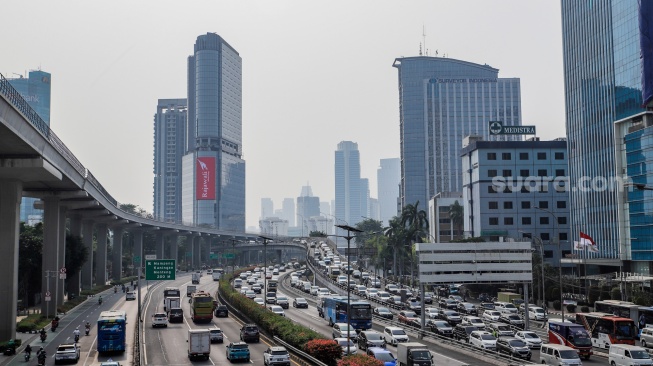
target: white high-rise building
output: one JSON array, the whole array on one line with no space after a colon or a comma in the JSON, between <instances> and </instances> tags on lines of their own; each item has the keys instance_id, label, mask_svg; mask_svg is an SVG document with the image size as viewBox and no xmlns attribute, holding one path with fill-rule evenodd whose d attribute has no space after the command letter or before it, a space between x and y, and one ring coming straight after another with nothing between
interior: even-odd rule
<instances>
[{"instance_id":1,"label":"white high-rise building","mask_svg":"<svg viewBox=\"0 0 653 366\"><path fill-rule=\"evenodd\" d=\"M393 217L398 215L397 206L397 201L399 197L399 190L401 177L400 162L400 158L389 158L387 159L380 159L380 165L377 171L378 204L379 210L379 221L380 219L385 227Z\"/></svg>"},{"instance_id":2,"label":"white high-rise building","mask_svg":"<svg viewBox=\"0 0 653 366\"><path fill-rule=\"evenodd\" d=\"M271 198L262 198L261 201L261 215L260 219L264 219L269 217L273 217L274 213L274 206L273 202Z\"/></svg>"}]
</instances>

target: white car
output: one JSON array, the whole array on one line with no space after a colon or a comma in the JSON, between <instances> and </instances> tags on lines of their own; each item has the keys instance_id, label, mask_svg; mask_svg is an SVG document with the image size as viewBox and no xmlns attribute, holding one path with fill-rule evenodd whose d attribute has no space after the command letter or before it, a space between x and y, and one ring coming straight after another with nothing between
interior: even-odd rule
<instances>
[{"instance_id":1,"label":"white car","mask_svg":"<svg viewBox=\"0 0 653 366\"><path fill-rule=\"evenodd\" d=\"M273 305L268 307L269 310L278 315L283 316L285 317L285 313L282 307L277 305Z\"/></svg>"},{"instance_id":2,"label":"white car","mask_svg":"<svg viewBox=\"0 0 653 366\"><path fill-rule=\"evenodd\" d=\"M68 344L61 344L59 345L55 354L55 364L72 361L76 363L80 358L80 349L78 345L74 343Z\"/></svg>"},{"instance_id":3,"label":"white car","mask_svg":"<svg viewBox=\"0 0 653 366\"><path fill-rule=\"evenodd\" d=\"M429 308L425 308L425 316L430 319L438 319L439 315L441 311L439 309L430 307Z\"/></svg>"},{"instance_id":4,"label":"white car","mask_svg":"<svg viewBox=\"0 0 653 366\"><path fill-rule=\"evenodd\" d=\"M382 301L387 302L391 300L391 296L390 293L383 291L381 291L376 294L376 298L380 301Z\"/></svg>"},{"instance_id":5,"label":"white car","mask_svg":"<svg viewBox=\"0 0 653 366\"><path fill-rule=\"evenodd\" d=\"M356 345L351 339L349 340L346 338L335 338L334 341L339 344L342 348L343 352L343 356L355 354L357 353L358 349Z\"/></svg>"},{"instance_id":6,"label":"white car","mask_svg":"<svg viewBox=\"0 0 653 366\"><path fill-rule=\"evenodd\" d=\"M347 276L341 275L337 277L337 281L338 285L346 285L347 283Z\"/></svg>"},{"instance_id":7,"label":"white car","mask_svg":"<svg viewBox=\"0 0 653 366\"><path fill-rule=\"evenodd\" d=\"M152 327L159 327L159 326L163 327L167 327L168 323L167 313L156 313L152 315Z\"/></svg>"},{"instance_id":8,"label":"white car","mask_svg":"<svg viewBox=\"0 0 653 366\"><path fill-rule=\"evenodd\" d=\"M404 329L397 327L390 326L384 328L384 333L383 333L386 343L396 346L399 343L409 342L408 336L404 330Z\"/></svg>"},{"instance_id":9,"label":"white car","mask_svg":"<svg viewBox=\"0 0 653 366\"><path fill-rule=\"evenodd\" d=\"M126 301L132 300L136 300L136 296L134 292L127 292L125 298Z\"/></svg>"},{"instance_id":10,"label":"white car","mask_svg":"<svg viewBox=\"0 0 653 366\"><path fill-rule=\"evenodd\" d=\"M275 346L273 347L269 347L264 353L264 362L263 362L265 366L278 365L290 365L290 357L288 352L285 347Z\"/></svg>"},{"instance_id":11,"label":"white car","mask_svg":"<svg viewBox=\"0 0 653 366\"><path fill-rule=\"evenodd\" d=\"M379 291L378 289L374 288L368 288L367 291L367 297L370 298L375 298Z\"/></svg>"},{"instance_id":12,"label":"white car","mask_svg":"<svg viewBox=\"0 0 653 366\"><path fill-rule=\"evenodd\" d=\"M485 310L482 315L482 319L493 322L498 321L502 315L501 312L493 310Z\"/></svg>"},{"instance_id":13,"label":"white car","mask_svg":"<svg viewBox=\"0 0 653 366\"><path fill-rule=\"evenodd\" d=\"M319 295L318 294L319 287L317 286L311 286L310 293L311 295L315 296Z\"/></svg>"},{"instance_id":14,"label":"white car","mask_svg":"<svg viewBox=\"0 0 653 366\"><path fill-rule=\"evenodd\" d=\"M474 316L464 316L462 319L462 324L464 324L476 326L480 330L484 330L486 326L484 322L483 322L481 318Z\"/></svg>"},{"instance_id":15,"label":"white car","mask_svg":"<svg viewBox=\"0 0 653 366\"><path fill-rule=\"evenodd\" d=\"M496 349L496 339L493 335L488 332L484 331L472 331L469 336L469 343L473 346L479 348L495 351Z\"/></svg>"},{"instance_id":16,"label":"white car","mask_svg":"<svg viewBox=\"0 0 653 366\"><path fill-rule=\"evenodd\" d=\"M261 306L265 307L265 301L261 298L260 298L257 297L253 299L255 303L256 303Z\"/></svg>"},{"instance_id":17,"label":"white car","mask_svg":"<svg viewBox=\"0 0 653 366\"><path fill-rule=\"evenodd\" d=\"M537 349L541 348L542 344L542 340L536 333L529 331L519 331L515 333L515 338L522 340L527 345L531 348L533 349Z\"/></svg>"}]
</instances>

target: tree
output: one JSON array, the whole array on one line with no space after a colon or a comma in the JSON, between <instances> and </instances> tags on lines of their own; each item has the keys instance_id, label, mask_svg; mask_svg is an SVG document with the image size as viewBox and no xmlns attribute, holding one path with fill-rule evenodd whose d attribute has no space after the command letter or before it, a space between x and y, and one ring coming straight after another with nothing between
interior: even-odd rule
<instances>
[{"instance_id":1,"label":"tree","mask_svg":"<svg viewBox=\"0 0 653 366\"><path fill-rule=\"evenodd\" d=\"M65 260L67 288L71 288L70 283L68 283L69 279L75 278L75 277L79 272L84 264L88 259L89 255L88 250L84 245L81 237L68 234L66 236L66 247ZM73 292L77 293L77 287Z\"/></svg>"},{"instance_id":2,"label":"tree","mask_svg":"<svg viewBox=\"0 0 653 366\"><path fill-rule=\"evenodd\" d=\"M389 222L389 226L385 228L385 235L388 239L388 246L392 248L393 262L393 267L392 272L393 276L397 276L397 255L404 243L407 232L404 226L401 221L401 218L395 216Z\"/></svg>"},{"instance_id":3,"label":"tree","mask_svg":"<svg viewBox=\"0 0 653 366\"><path fill-rule=\"evenodd\" d=\"M429 228L428 215L425 210L419 210L419 200L414 205L410 204L406 205L402 210L401 217L401 224L405 227L414 235L421 234L415 237L416 242L421 242L423 234L427 233Z\"/></svg>"},{"instance_id":4,"label":"tree","mask_svg":"<svg viewBox=\"0 0 653 366\"><path fill-rule=\"evenodd\" d=\"M324 232L320 231L312 231L309 233L309 237L326 237L326 234Z\"/></svg>"},{"instance_id":5,"label":"tree","mask_svg":"<svg viewBox=\"0 0 653 366\"><path fill-rule=\"evenodd\" d=\"M359 246L364 243L371 234L376 233L382 232L383 230L382 222L378 220L370 219L369 218L356 224L356 228L363 232L356 232L354 236L355 236L355 241Z\"/></svg>"},{"instance_id":6,"label":"tree","mask_svg":"<svg viewBox=\"0 0 653 366\"><path fill-rule=\"evenodd\" d=\"M33 306L34 295L40 292L44 275L42 268L43 229L42 222L32 226L27 225L21 221L19 232L19 252L18 275L18 298L24 300L24 306Z\"/></svg>"},{"instance_id":7,"label":"tree","mask_svg":"<svg viewBox=\"0 0 653 366\"><path fill-rule=\"evenodd\" d=\"M462 228L464 216L464 207L456 200L453 204L449 206L449 217L451 220L452 226L454 227L455 231L454 237L458 236L462 238Z\"/></svg>"}]
</instances>

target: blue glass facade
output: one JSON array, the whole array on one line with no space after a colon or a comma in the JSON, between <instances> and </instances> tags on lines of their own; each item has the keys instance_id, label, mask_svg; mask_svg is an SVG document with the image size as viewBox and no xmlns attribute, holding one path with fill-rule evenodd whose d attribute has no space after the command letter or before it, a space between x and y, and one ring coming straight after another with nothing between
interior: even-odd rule
<instances>
[{"instance_id":1,"label":"blue glass facade","mask_svg":"<svg viewBox=\"0 0 653 366\"><path fill-rule=\"evenodd\" d=\"M572 232L576 241L581 230L593 237L601 252L589 255L591 258L619 259L619 243L617 225L617 191L613 189L584 191L580 187L584 179L615 179L614 122L642 111L641 104L641 85L638 16L638 4L636 0L599 0L587 1L561 0L565 87L566 121L571 189L570 199Z\"/></svg>"},{"instance_id":2,"label":"blue glass facade","mask_svg":"<svg viewBox=\"0 0 653 366\"><path fill-rule=\"evenodd\" d=\"M357 144L350 141L342 141L338 145L335 155L335 216L338 220L342 220L336 224L342 224L344 220L349 226L355 226L358 222L362 221L361 197L360 158Z\"/></svg>"},{"instance_id":3,"label":"blue glass facade","mask_svg":"<svg viewBox=\"0 0 653 366\"><path fill-rule=\"evenodd\" d=\"M653 210L653 191L632 189L627 191L629 212L630 230L630 259L634 261L653 261L653 218L651 214ZM653 160L653 126L626 135L624 139L626 150L626 169L628 177L636 184L643 184L649 187L653 187L653 177L647 167Z\"/></svg>"},{"instance_id":4,"label":"blue glass facade","mask_svg":"<svg viewBox=\"0 0 653 366\"><path fill-rule=\"evenodd\" d=\"M463 137L474 134L489 138L488 121L503 121L504 125L517 126L522 124L521 115L520 80L516 78L498 78L498 68L447 58L420 56L396 59L394 65L399 71L401 174L401 184L400 193L402 205L413 204L418 201L425 203L439 192L456 192L462 189L462 172L460 156ZM493 138L497 140L518 140L518 137L505 136Z\"/></svg>"}]
</instances>

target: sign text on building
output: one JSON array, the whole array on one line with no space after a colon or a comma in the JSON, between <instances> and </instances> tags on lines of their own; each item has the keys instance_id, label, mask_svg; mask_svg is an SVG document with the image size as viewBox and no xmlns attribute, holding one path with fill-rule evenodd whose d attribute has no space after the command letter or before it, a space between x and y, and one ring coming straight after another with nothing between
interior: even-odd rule
<instances>
[{"instance_id":1,"label":"sign text on building","mask_svg":"<svg viewBox=\"0 0 653 366\"><path fill-rule=\"evenodd\" d=\"M504 126L502 121L489 121L489 131L490 135L536 135L536 126Z\"/></svg>"}]
</instances>

